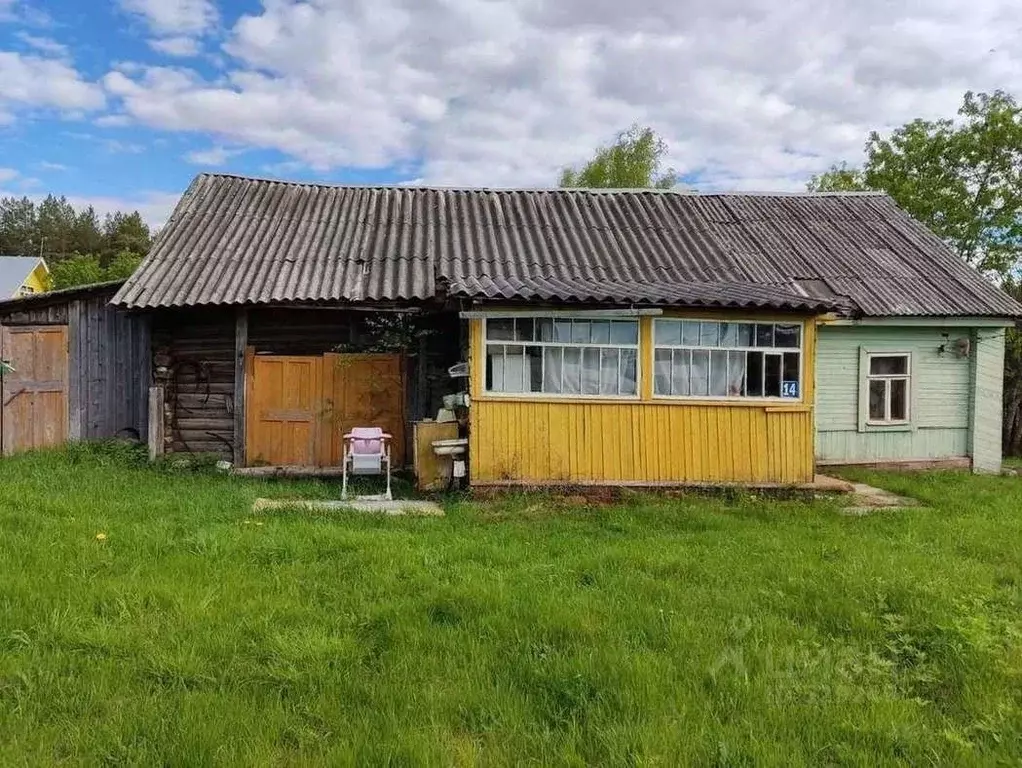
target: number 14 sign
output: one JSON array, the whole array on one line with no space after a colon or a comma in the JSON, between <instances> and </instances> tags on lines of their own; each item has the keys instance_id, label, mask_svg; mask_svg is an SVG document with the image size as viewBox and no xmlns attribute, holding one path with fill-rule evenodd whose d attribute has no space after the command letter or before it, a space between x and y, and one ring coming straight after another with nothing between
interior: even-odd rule
<instances>
[{"instance_id":1,"label":"number 14 sign","mask_svg":"<svg viewBox=\"0 0 1022 768\"><path fill-rule=\"evenodd\" d=\"M799 398L799 382L794 380L786 380L782 382L782 398Z\"/></svg>"}]
</instances>

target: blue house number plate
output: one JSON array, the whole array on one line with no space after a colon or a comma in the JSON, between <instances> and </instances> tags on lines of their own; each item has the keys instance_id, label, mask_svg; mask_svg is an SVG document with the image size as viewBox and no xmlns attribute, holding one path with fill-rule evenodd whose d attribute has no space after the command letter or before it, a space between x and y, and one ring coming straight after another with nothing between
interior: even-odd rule
<instances>
[{"instance_id":1,"label":"blue house number plate","mask_svg":"<svg viewBox=\"0 0 1022 768\"><path fill-rule=\"evenodd\" d=\"M782 397L787 398L799 398L799 381L782 381Z\"/></svg>"}]
</instances>

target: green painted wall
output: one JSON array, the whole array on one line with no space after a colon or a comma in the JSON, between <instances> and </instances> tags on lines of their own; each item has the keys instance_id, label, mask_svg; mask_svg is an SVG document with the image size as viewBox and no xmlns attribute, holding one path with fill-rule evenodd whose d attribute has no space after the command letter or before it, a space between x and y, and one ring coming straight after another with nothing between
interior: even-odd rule
<instances>
[{"instance_id":1,"label":"green painted wall","mask_svg":"<svg viewBox=\"0 0 1022 768\"><path fill-rule=\"evenodd\" d=\"M819 462L854 462L917 460L963 457L970 454L970 420L973 403L973 363L977 358L975 352L966 358L949 351L942 354L937 349L947 342L945 331L951 340L975 336L971 328L952 328L853 326L822 326L818 333L816 409L817 438L816 455ZM860 352L863 348L873 352L912 352L912 421L909 427L871 429L867 427L860 431L859 409L860 377ZM995 329L982 329L988 335L999 332ZM998 390L997 406L1000 413L1000 396Z\"/></svg>"},{"instance_id":2,"label":"green painted wall","mask_svg":"<svg viewBox=\"0 0 1022 768\"><path fill-rule=\"evenodd\" d=\"M1005 333L1003 329L977 329L974 339L972 374L973 390L972 415L974 427L971 434L970 454L973 458L973 471L1000 473L1002 459L1003 377Z\"/></svg>"}]
</instances>

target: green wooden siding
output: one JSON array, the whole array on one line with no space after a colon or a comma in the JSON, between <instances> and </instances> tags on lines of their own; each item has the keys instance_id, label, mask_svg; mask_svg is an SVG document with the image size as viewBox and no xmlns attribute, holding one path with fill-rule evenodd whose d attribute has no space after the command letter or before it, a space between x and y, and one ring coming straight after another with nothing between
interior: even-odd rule
<instances>
[{"instance_id":1,"label":"green wooden siding","mask_svg":"<svg viewBox=\"0 0 1022 768\"><path fill-rule=\"evenodd\" d=\"M816 452L818 460L824 462L859 462L937 459L968 456L970 452L970 420L972 401L972 359L955 355L953 351L939 352L940 347L949 341L972 336L973 330L965 328L944 329L920 327L823 326L818 334L816 407L817 441ZM860 358L862 350L873 352L907 352L912 354L913 395L911 424L906 427L880 429L860 428L859 413L860 381ZM997 331L986 329L987 336Z\"/></svg>"},{"instance_id":2,"label":"green wooden siding","mask_svg":"<svg viewBox=\"0 0 1022 768\"><path fill-rule=\"evenodd\" d=\"M973 388L972 410L974 427L972 432L971 451L974 471L1000 473L1002 460L1003 376L1005 331L997 329L979 329L974 337L972 374Z\"/></svg>"}]
</instances>

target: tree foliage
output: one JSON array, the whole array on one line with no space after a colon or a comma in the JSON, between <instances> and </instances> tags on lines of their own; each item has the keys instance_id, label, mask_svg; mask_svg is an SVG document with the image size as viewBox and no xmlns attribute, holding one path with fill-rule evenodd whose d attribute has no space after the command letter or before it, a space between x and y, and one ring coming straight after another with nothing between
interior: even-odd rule
<instances>
[{"instance_id":1,"label":"tree foliage","mask_svg":"<svg viewBox=\"0 0 1022 768\"><path fill-rule=\"evenodd\" d=\"M101 269L106 270L126 252L141 258L152 245L152 233L138 212L115 212L106 216L102 221L92 207L77 209L65 198L50 195L37 203L28 198L0 197L0 255L43 256L53 271L65 260L82 259L81 253L95 259ZM84 275L92 274L91 268L80 262L66 272Z\"/></svg>"},{"instance_id":2,"label":"tree foliage","mask_svg":"<svg viewBox=\"0 0 1022 768\"><path fill-rule=\"evenodd\" d=\"M82 255L78 254L54 263L51 267L50 280L52 289L60 289L109 281L127 279L141 263L142 256L130 251L124 251L117 255L104 267L97 255L91 254Z\"/></svg>"},{"instance_id":3,"label":"tree foliage","mask_svg":"<svg viewBox=\"0 0 1022 768\"><path fill-rule=\"evenodd\" d=\"M1004 275L1014 269L1020 261L1022 238L1022 109L1012 96L1000 90L992 94L966 92L957 119L915 120L893 131L888 137L873 131L866 142L866 159L863 167L836 166L809 181L809 189L817 191L880 190L887 193L903 208L949 243L967 262L989 273Z\"/></svg>"},{"instance_id":4,"label":"tree foliage","mask_svg":"<svg viewBox=\"0 0 1022 768\"><path fill-rule=\"evenodd\" d=\"M627 131L620 133L613 144L598 149L593 159L579 168L565 168L560 175L559 186L563 188L653 188L668 189L677 185L677 175L673 169L662 168L668 149L663 139L650 128L636 125Z\"/></svg>"}]
</instances>

